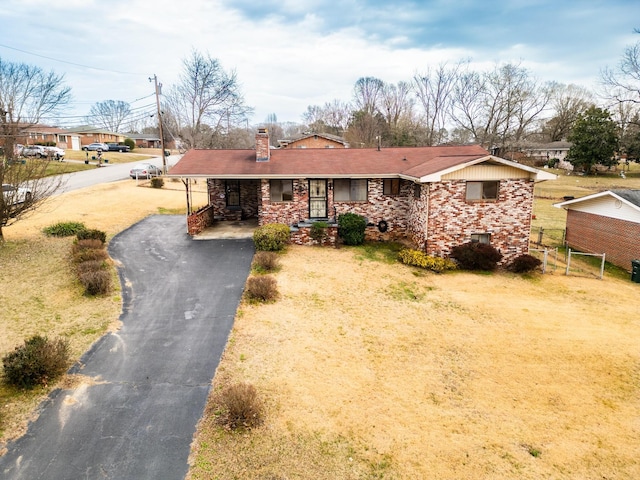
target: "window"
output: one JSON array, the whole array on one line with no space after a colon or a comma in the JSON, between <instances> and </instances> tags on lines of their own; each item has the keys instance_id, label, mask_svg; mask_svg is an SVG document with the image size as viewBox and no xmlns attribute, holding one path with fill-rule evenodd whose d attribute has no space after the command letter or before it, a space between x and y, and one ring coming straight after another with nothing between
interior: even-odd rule
<instances>
[{"instance_id":1,"label":"window","mask_svg":"<svg viewBox=\"0 0 640 480\"><path fill-rule=\"evenodd\" d=\"M414 183L414 185L413 194L414 198L419 199L421 196L421 184L417 183Z\"/></svg>"},{"instance_id":2,"label":"window","mask_svg":"<svg viewBox=\"0 0 640 480\"><path fill-rule=\"evenodd\" d=\"M334 179L334 201L367 201L367 179Z\"/></svg>"},{"instance_id":3,"label":"window","mask_svg":"<svg viewBox=\"0 0 640 480\"><path fill-rule=\"evenodd\" d=\"M479 234L471 234L471 242L474 243L479 243L490 244L490 234L488 233L483 233Z\"/></svg>"},{"instance_id":4,"label":"window","mask_svg":"<svg viewBox=\"0 0 640 480\"><path fill-rule=\"evenodd\" d=\"M383 179L383 195L400 195L400 179Z\"/></svg>"},{"instance_id":5,"label":"window","mask_svg":"<svg viewBox=\"0 0 640 480\"><path fill-rule=\"evenodd\" d=\"M470 181L466 183L466 201L498 200L498 181Z\"/></svg>"},{"instance_id":6,"label":"window","mask_svg":"<svg viewBox=\"0 0 640 480\"><path fill-rule=\"evenodd\" d=\"M225 185L226 197L226 207L240 207L240 186L239 181L227 181Z\"/></svg>"},{"instance_id":7,"label":"window","mask_svg":"<svg viewBox=\"0 0 640 480\"><path fill-rule=\"evenodd\" d=\"M272 202L289 202L293 200L293 180L270 180L270 198Z\"/></svg>"}]
</instances>

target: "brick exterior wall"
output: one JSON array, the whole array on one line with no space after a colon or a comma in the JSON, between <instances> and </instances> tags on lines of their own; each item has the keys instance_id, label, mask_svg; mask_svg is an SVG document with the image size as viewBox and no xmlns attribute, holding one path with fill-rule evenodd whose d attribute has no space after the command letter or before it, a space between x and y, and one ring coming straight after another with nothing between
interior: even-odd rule
<instances>
[{"instance_id":1,"label":"brick exterior wall","mask_svg":"<svg viewBox=\"0 0 640 480\"><path fill-rule=\"evenodd\" d=\"M256 180L240 180L240 209L236 208L228 208L226 205L226 185L225 180L215 179L208 179L207 183L209 196L209 202L213 209L213 215L214 219L239 220L250 218L255 218L258 216L259 202L259 194L260 182Z\"/></svg>"},{"instance_id":2,"label":"brick exterior wall","mask_svg":"<svg viewBox=\"0 0 640 480\"><path fill-rule=\"evenodd\" d=\"M345 148L344 144L340 142L329 139L320 136L303 138L292 142L281 148L295 149L296 148Z\"/></svg>"},{"instance_id":3,"label":"brick exterior wall","mask_svg":"<svg viewBox=\"0 0 640 480\"><path fill-rule=\"evenodd\" d=\"M497 201L483 202L466 202L466 184L465 180L444 181L430 185L426 241L426 253L437 256L447 256L453 246L469 242L472 234L491 233L490 243L504 255L502 263L507 263L518 255L528 253L534 183L532 181L512 179L500 181Z\"/></svg>"},{"instance_id":4,"label":"brick exterior wall","mask_svg":"<svg viewBox=\"0 0 640 480\"><path fill-rule=\"evenodd\" d=\"M579 211L569 210L567 216L566 242L571 248L588 253L605 253L607 261L631 272L631 260L640 259L640 224Z\"/></svg>"},{"instance_id":5,"label":"brick exterior wall","mask_svg":"<svg viewBox=\"0 0 640 480\"><path fill-rule=\"evenodd\" d=\"M504 180L500 182L498 200L487 202L466 202L466 183L463 179L419 185L419 197L415 196L415 185L412 181L401 180L399 196L383 195L383 179L369 179L368 184L368 200L363 202L334 202L333 197L333 180L329 179L327 183L327 213L330 220L343 213L353 213L364 216L369 224L365 232L367 240L404 241L434 256L447 256L453 246L468 242L473 234L490 233L492 245L502 252L504 264L521 254L528 253L534 182L523 179ZM308 178L293 179L293 202L271 202L269 180L253 181L241 181L242 218L258 217L260 225L275 223L294 225L309 219L309 187ZM214 218L231 219L238 212L227 209L225 198L225 182L221 180L209 180L209 195ZM308 228L303 227L292 235L293 242L305 245L312 244ZM388 225L387 232L380 232L377 226L383 219Z\"/></svg>"},{"instance_id":6,"label":"brick exterior wall","mask_svg":"<svg viewBox=\"0 0 640 480\"><path fill-rule=\"evenodd\" d=\"M202 232L208 226L212 225L213 221L213 209L211 205L208 205L194 212L187 217L187 222L188 234L193 236L198 234Z\"/></svg>"}]
</instances>

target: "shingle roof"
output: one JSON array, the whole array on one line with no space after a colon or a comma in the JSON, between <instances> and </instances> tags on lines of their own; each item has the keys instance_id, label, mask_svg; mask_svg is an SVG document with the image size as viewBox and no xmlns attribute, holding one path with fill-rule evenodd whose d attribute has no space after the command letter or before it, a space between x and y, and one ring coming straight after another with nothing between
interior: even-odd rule
<instances>
[{"instance_id":1,"label":"shingle roof","mask_svg":"<svg viewBox=\"0 0 640 480\"><path fill-rule=\"evenodd\" d=\"M333 177L392 177L400 175L417 178L488 156L488 152L478 145L464 146L415 147L371 149L271 149L271 159L265 162L257 162L255 150L190 150L168 173L172 176L222 178L273 178L299 176L307 178L332 176Z\"/></svg>"}]
</instances>

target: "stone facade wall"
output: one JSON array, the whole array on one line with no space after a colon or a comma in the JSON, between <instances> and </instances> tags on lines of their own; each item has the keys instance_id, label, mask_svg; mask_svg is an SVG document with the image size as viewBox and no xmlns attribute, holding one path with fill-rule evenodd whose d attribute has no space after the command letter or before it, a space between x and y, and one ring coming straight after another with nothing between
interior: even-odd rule
<instances>
[{"instance_id":1,"label":"stone facade wall","mask_svg":"<svg viewBox=\"0 0 640 480\"><path fill-rule=\"evenodd\" d=\"M187 217L187 222L188 234L193 236L198 234L202 232L205 228L213 224L213 208L210 204L194 212Z\"/></svg>"},{"instance_id":2,"label":"stone facade wall","mask_svg":"<svg viewBox=\"0 0 640 480\"><path fill-rule=\"evenodd\" d=\"M627 270L631 271L631 260L640 259L640 245L638 241L640 237L640 224L598 215L572 210L568 210L567 217L566 242L571 248L588 253L606 254L607 261Z\"/></svg>"},{"instance_id":3,"label":"stone facade wall","mask_svg":"<svg viewBox=\"0 0 640 480\"><path fill-rule=\"evenodd\" d=\"M523 179L501 180L499 187L498 199L494 201L470 202L466 201L466 182L462 180L447 181L431 184L429 197L426 250L428 254L439 256L447 256L453 246L469 242L472 234L490 233L490 244L498 249L504 256L502 262L507 263L518 255L528 254L534 182Z\"/></svg>"},{"instance_id":4,"label":"stone facade wall","mask_svg":"<svg viewBox=\"0 0 640 480\"><path fill-rule=\"evenodd\" d=\"M308 204L309 200L308 181L305 179L293 179L293 200L288 202L272 202L270 195L270 181L262 179L260 187L260 199L258 213L259 225L274 223L283 223L289 225L303 221L308 218Z\"/></svg>"},{"instance_id":5,"label":"stone facade wall","mask_svg":"<svg viewBox=\"0 0 640 480\"><path fill-rule=\"evenodd\" d=\"M311 238L311 227L301 227L296 231L292 232L291 237L292 242L298 245L304 245L308 246L313 245L318 245L318 242ZM335 246L337 238L337 227L333 226L329 226L327 229L327 238L324 242L324 246L325 245Z\"/></svg>"}]
</instances>

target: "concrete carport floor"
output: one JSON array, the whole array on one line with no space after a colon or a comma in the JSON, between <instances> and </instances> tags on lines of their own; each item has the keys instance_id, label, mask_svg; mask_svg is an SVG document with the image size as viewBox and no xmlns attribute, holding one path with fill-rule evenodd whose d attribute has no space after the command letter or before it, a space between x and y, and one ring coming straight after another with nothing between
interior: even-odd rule
<instances>
[{"instance_id":1,"label":"concrete carport floor","mask_svg":"<svg viewBox=\"0 0 640 480\"><path fill-rule=\"evenodd\" d=\"M227 340L250 267L254 249L252 239L226 239L194 241L187 235L184 216L150 216L114 237L109 246L110 255L122 264L119 270L123 291L122 328L101 338L71 371L88 380L72 390L57 390L41 405L39 415L23 437L9 444L7 453L0 460L0 479L183 479L187 472L190 447L197 423L203 413L211 382Z\"/></svg>"}]
</instances>

